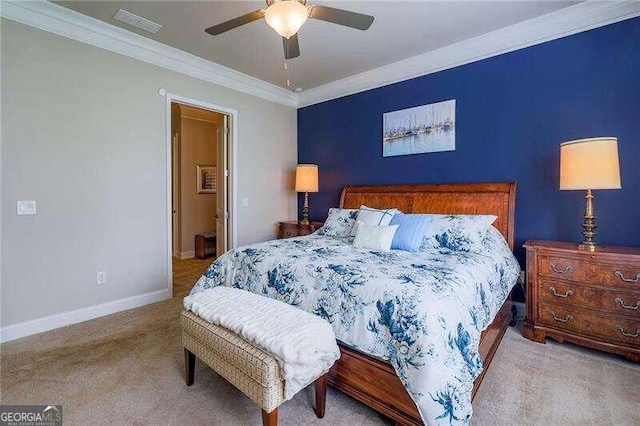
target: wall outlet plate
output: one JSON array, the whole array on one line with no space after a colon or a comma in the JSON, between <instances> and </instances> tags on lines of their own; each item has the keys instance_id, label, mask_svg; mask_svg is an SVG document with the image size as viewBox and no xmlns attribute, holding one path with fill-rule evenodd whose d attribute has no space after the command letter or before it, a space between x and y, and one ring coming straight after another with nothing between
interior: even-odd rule
<instances>
[{"instance_id":1,"label":"wall outlet plate","mask_svg":"<svg viewBox=\"0 0 640 426\"><path fill-rule=\"evenodd\" d=\"M516 311L516 320L520 321L526 319L526 307L525 303L519 302L513 302L514 307L515 305Z\"/></svg>"},{"instance_id":2,"label":"wall outlet plate","mask_svg":"<svg viewBox=\"0 0 640 426\"><path fill-rule=\"evenodd\" d=\"M35 215L36 213L36 201L34 200L19 200L21 201L17 201L17 215Z\"/></svg>"},{"instance_id":3,"label":"wall outlet plate","mask_svg":"<svg viewBox=\"0 0 640 426\"><path fill-rule=\"evenodd\" d=\"M105 271L98 271L96 275L96 281L97 285L105 285L107 282L107 272Z\"/></svg>"}]
</instances>

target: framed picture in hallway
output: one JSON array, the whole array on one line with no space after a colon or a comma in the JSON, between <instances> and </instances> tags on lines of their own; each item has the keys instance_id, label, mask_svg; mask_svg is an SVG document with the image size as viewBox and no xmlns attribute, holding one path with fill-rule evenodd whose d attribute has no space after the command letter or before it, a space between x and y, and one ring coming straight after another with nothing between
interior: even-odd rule
<instances>
[{"instance_id":1,"label":"framed picture in hallway","mask_svg":"<svg viewBox=\"0 0 640 426\"><path fill-rule=\"evenodd\" d=\"M455 150L455 99L396 111L383 114L383 157L396 156Z\"/></svg>"},{"instance_id":2,"label":"framed picture in hallway","mask_svg":"<svg viewBox=\"0 0 640 426\"><path fill-rule=\"evenodd\" d=\"M197 193L200 194L212 193L216 193L216 166L210 165L197 165Z\"/></svg>"}]
</instances>

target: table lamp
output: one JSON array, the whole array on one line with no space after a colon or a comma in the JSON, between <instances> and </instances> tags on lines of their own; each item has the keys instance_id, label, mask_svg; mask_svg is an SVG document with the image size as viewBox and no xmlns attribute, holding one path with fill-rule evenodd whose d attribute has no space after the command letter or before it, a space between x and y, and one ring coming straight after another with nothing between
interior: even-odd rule
<instances>
[{"instance_id":1,"label":"table lamp","mask_svg":"<svg viewBox=\"0 0 640 426\"><path fill-rule=\"evenodd\" d=\"M560 190L586 190L586 204L583 227L584 241L577 246L583 250L594 251L599 247L595 241L596 218L594 211L592 190L601 189L621 189L617 141L616 137L602 137L569 141L561 144L560 149Z\"/></svg>"},{"instance_id":2,"label":"table lamp","mask_svg":"<svg viewBox=\"0 0 640 426\"><path fill-rule=\"evenodd\" d=\"M309 192L318 192L318 166L314 164L299 164L296 169L295 192L305 192L304 200L302 224L309 224L309 214L310 212L308 196Z\"/></svg>"}]
</instances>

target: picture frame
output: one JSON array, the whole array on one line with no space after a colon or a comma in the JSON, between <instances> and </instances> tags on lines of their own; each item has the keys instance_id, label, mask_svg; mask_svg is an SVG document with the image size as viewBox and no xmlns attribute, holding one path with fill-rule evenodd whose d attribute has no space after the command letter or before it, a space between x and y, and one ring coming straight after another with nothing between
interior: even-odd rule
<instances>
[{"instance_id":1,"label":"picture frame","mask_svg":"<svg viewBox=\"0 0 640 426\"><path fill-rule=\"evenodd\" d=\"M196 189L198 194L215 194L217 191L217 185L216 166L212 165L196 165L197 180L196 178L197 187Z\"/></svg>"},{"instance_id":2,"label":"picture frame","mask_svg":"<svg viewBox=\"0 0 640 426\"><path fill-rule=\"evenodd\" d=\"M383 149L383 157L387 157L447 151L455 151L455 138L456 118L455 113L456 101L454 99L395 111L383 113L383 133L382 137Z\"/></svg>"}]
</instances>

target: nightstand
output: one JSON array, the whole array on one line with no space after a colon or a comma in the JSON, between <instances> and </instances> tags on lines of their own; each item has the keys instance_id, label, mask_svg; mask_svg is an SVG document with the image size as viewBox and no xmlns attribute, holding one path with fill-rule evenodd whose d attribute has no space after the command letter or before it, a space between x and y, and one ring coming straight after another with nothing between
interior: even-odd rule
<instances>
[{"instance_id":1,"label":"nightstand","mask_svg":"<svg viewBox=\"0 0 640 426\"><path fill-rule=\"evenodd\" d=\"M318 229L323 226L324 223L315 221L307 225L301 223L296 221L286 221L284 222L279 222L277 239L280 239L308 235L314 232Z\"/></svg>"},{"instance_id":2,"label":"nightstand","mask_svg":"<svg viewBox=\"0 0 640 426\"><path fill-rule=\"evenodd\" d=\"M523 244L527 251L527 317L523 326L523 336L538 343L544 343L547 336L561 342L565 340L583 346L622 355L635 362L640 362L640 248L607 246L594 252L580 250L572 243L533 240Z\"/></svg>"}]
</instances>

